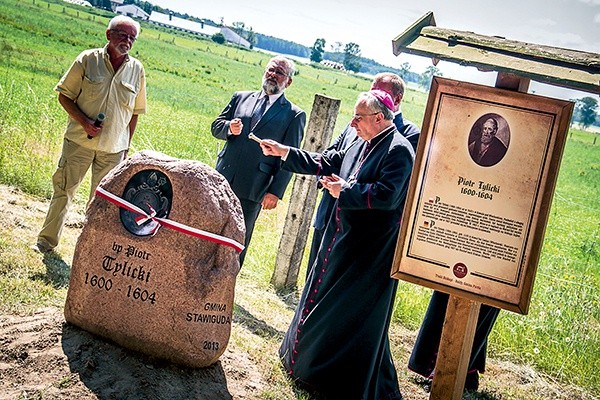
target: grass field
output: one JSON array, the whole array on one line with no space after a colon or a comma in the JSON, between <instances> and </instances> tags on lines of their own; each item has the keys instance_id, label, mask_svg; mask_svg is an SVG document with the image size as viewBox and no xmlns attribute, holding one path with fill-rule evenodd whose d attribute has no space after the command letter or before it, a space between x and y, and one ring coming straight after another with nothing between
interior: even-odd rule
<instances>
[{"instance_id":1,"label":"grass field","mask_svg":"<svg viewBox=\"0 0 600 400\"><path fill-rule=\"evenodd\" d=\"M557 381L574 383L600 397L600 303L600 144L594 144L594 134L573 129L565 148L528 316L502 312L490 338L489 352L493 357L530 365ZM0 0L0 183L14 186L31 195L47 199L51 194L50 178L59 155L66 116L52 88L80 51L105 44L104 31L111 14L59 2ZM262 53L225 46L144 24L132 53L145 64L148 84L148 114L141 116L133 143L133 150L153 149L178 158L191 159L214 165L220 143L210 135L210 123L226 104L234 91L258 89L263 68L270 56ZM285 95L308 112L311 108L315 92L342 100L335 132L339 132L350 118L357 92L369 89L370 79L299 64L299 73ZM18 312L49 304L60 304L64 289L33 279L26 279L27 267L20 274L8 273L17 261L5 257L12 238L0 237L0 311ZM268 289L288 199L284 197L284 204L275 211L261 214L242 274L260 287ZM400 282L393 322L417 330L429 298L431 290ZM420 126L427 94L409 89L403 103L403 115ZM83 207L89 191L87 180L77 194L76 207Z\"/></svg>"}]
</instances>

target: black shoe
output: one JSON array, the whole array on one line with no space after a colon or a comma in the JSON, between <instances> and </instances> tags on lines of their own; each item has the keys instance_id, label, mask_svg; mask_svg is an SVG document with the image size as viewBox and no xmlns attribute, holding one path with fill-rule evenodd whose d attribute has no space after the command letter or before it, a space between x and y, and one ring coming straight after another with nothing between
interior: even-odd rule
<instances>
[{"instance_id":1,"label":"black shoe","mask_svg":"<svg viewBox=\"0 0 600 400\"><path fill-rule=\"evenodd\" d=\"M472 391L474 392L478 390L479 382L479 372L475 371L471 373L467 373L464 389L466 391Z\"/></svg>"}]
</instances>

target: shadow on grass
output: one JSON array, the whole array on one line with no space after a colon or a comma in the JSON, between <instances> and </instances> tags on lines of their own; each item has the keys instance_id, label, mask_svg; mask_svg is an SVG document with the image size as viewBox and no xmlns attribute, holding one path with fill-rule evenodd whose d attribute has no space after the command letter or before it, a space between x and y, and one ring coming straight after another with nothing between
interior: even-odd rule
<instances>
[{"instance_id":1,"label":"shadow on grass","mask_svg":"<svg viewBox=\"0 0 600 400\"><path fill-rule=\"evenodd\" d=\"M34 275L32 279L38 279L52 285L56 289L64 288L68 286L70 278L70 265L65 262L59 254L53 251L43 254L43 262L46 267L46 273Z\"/></svg>"},{"instance_id":2,"label":"shadow on grass","mask_svg":"<svg viewBox=\"0 0 600 400\"><path fill-rule=\"evenodd\" d=\"M251 332L265 339L272 339L283 340L284 332L277 330L262 320L258 319L240 305L236 304L234 306L233 321L247 328Z\"/></svg>"}]
</instances>

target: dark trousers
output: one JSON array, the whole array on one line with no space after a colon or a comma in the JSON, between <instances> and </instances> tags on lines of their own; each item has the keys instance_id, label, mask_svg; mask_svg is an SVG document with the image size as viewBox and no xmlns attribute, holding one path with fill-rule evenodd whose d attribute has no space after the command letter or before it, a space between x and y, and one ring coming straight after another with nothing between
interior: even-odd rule
<instances>
[{"instance_id":1,"label":"dark trousers","mask_svg":"<svg viewBox=\"0 0 600 400\"><path fill-rule=\"evenodd\" d=\"M240 267L242 266L252 235L254 228L256 220L257 219L261 209L261 203L256 202L244 199L240 199L241 204L244 218L246 231L245 234L245 244L244 242L245 249L241 252L240 257Z\"/></svg>"},{"instance_id":2,"label":"dark trousers","mask_svg":"<svg viewBox=\"0 0 600 400\"><path fill-rule=\"evenodd\" d=\"M449 295L445 293L434 291L429 304L408 363L408 368L413 371L423 376L428 377L432 374L434 369L441 337ZM480 310L475 333L468 369L470 371L476 370L484 373L487 347L487 339L497 318L500 310L494 307L482 304Z\"/></svg>"}]
</instances>

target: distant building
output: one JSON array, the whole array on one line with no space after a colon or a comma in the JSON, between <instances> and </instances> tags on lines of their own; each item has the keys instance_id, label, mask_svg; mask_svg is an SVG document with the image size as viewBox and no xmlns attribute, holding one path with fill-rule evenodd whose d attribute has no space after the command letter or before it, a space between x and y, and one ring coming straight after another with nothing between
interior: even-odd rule
<instances>
[{"instance_id":1,"label":"distant building","mask_svg":"<svg viewBox=\"0 0 600 400\"><path fill-rule=\"evenodd\" d=\"M222 33L225 38L228 42L242 46L247 48L251 47L250 43L229 28L225 27L216 27L208 25L202 22L197 22L184 19L168 14L161 13L153 10L148 20L148 21L156 25L168 27L181 31L211 38L215 33Z\"/></svg>"},{"instance_id":2,"label":"distant building","mask_svg":"<svg viewBox=\"0 0 600 400\"><path fill-rule=\"evenodd\" d=\"M124 0L111 0L110 3L111 3L111 7L112 11L116 11L116 8L123 5L124 4Z\"/></svg>"},{"instance_id":3,"label":"distant building","mask_svg":"<svg viewBox=\"0 0 600 400\"><path fill-rule=\"evenodd\" d=\"M93 7L93 5L89 2L85 0L63 0L66 2L83 6Z\"/></svg>"},{"instance_id":4,"label":"distant building","mask_svg":"<svg viewBox=\"0 0 600 400\"><path fill-rule=\"evenodd\" d=\"M323 60L319 63L323 66L338 70L344 71L346 70L343 64L341 63L329 60Z\"/></svg>"},{"instance_id":5,"label":"distant building","mask_svg":"<svg viewBox=\"0 0 600 400\"><path fill-rule=\"evenodd\" d=\"M125 5L116 7L115 12L129 17L138 19L147 20L149 19L149 14L139 7L132 4Z\"/></svg>"},{"instance_id":6,"label":"distant building","mask_svg":"<svg viewBox=\"0 0 600 400\"><path fill-rule=\"evenodd\" d=\"M246 48L250 48L251 47L251 43L249 42L234 31L231 29L227 27L221 27L220 30L223 35L228 42L236 44L242 46Z\"/></svg>"}]
</instances>

